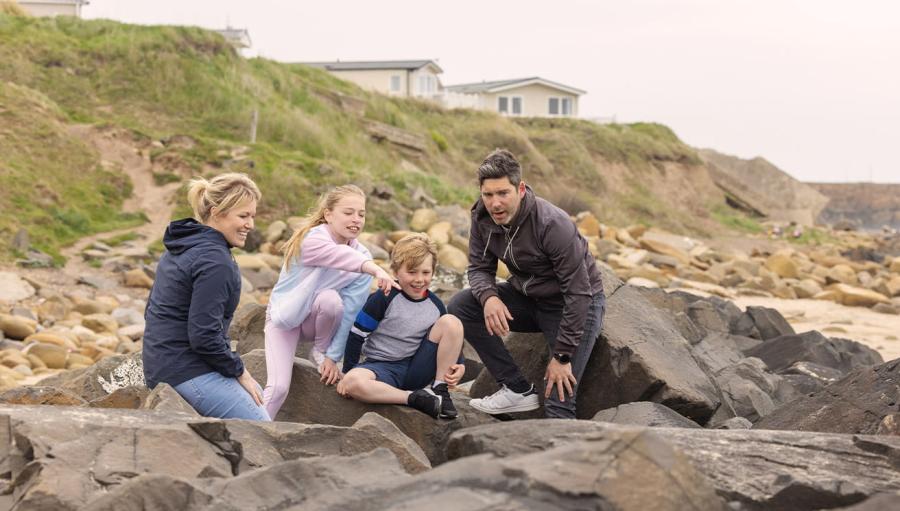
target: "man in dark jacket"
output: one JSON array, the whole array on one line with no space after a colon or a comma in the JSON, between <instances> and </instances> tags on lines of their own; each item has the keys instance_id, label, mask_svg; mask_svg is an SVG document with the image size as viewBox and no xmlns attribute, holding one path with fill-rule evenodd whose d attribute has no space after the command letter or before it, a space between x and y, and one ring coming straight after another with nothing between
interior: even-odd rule
<instances>
[{"instance_id":1,"label":"man in dark jacket","mask_svg":"<svg viewBox=\"0 0 900 511\"><path fill-rule=\"evenodd\" d=\"M489 414L529 411L539 407L538 394L523 375L499 337L510 332L543 332L552 355L545 373L545 415L556 418L575 418L577 387L600 330L605 303L600 274L583 238L567 213L538 196L522 181L520 164L508 150L496 150L488 155L478 170L481 196L472 209L468 275L470 287L456 294L447 308L463 322L466 338L477 352L488 370L502 386L499 391L490 396L470 401L472 407ZM505 262L511 274L507 282L496 283L497 260Z\"/></svg>"}]
</instances>

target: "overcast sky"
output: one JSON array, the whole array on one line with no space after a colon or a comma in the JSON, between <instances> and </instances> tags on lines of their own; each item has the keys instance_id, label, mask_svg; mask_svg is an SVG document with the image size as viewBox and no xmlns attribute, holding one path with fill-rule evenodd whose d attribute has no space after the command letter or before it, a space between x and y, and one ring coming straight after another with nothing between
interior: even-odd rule
<instances>
[{"instance_id":1,"label":"overcast sky","mask_svg":"<svg viewBox=\"0 0 900 511\"><path fill-rule=\"evenodd\" d=\"M145 1L91 0L83 16L146 24L186 24L212 28L231 26L248 29L258 55L281 61L436 59L444 70L443 84L538 76L586 90L580 104L581 117L615 117L618 122L652 121L669 125L685 143L747 158L762 156L802 181L853 181L900 182L900 0L829 0L559 0L555 1L501 0L410 1L332 0L325 2L258 0L165 0Z\"/></svg>"}]
</instances>

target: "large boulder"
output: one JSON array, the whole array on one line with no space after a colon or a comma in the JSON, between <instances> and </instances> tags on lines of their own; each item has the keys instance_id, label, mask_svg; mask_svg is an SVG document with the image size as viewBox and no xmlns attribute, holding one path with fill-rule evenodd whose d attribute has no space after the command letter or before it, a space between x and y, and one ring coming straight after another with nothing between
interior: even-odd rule
<instances>
[{"instance_id":1,"label":"large boulder","mask_svg":"<svg viewBox=\"0 0 900 511\"><path fill-rule=\"evenodd\" d=\"M770 308L758 306L748 306L746 310L747 315L751 318L762 340L766 340L785 335L794 334L796 333L781 314L777 310ZM748 335L745 333L732 331L739 335Z\"/></svg>"},{"instance_id":2,"label":"large boulder","mask_svg":"<svg viewBox=\"0 0 900 511\"><path fill-rule=\"evenodd\" d=\"M900 377L900 358L874 367L861 368L851 372L840 380L810 395L802 397L782 406L754 425L754 429L768 429L814 431L822 432L874 434L878 432L880 425L885 418L897 412L897 403L900 403L900 386L896 385Z\"/></svg>"},{"instance_id":3,"label":"large boulder","mask_svg":"<svg viewBox=\"0 0 900 511\"><path fill-rule=\"evenodd\" d=\"M328 386L320 382L316 367L307 360L295 358L289 392L285 402L275 419L281 421L344 426L350 427L367 412L376 412L392 422L423 449L433 465L445 461L444 447L450 434L457 429L495 421L489 416L469 408L467 396L454 392L453 401L460 413L456 420L436 420L410 407L394 405L373 405L343 398L336 391L334 386ZM242 357L246 367L259 383L266 382L265 354L263 350L255 350Z\"/></svg>"},{"instance_id":4,"label":"large boulder","mask_svg":"<svg viewBox=\"0 0 900 511\"><path fill-rule=\"evenodd\" d=\"M780 336L769 340L747 351L746 355L762 359L773 371L780 372L800 361L812 362L827 367L839 370L844 373L858 367L876 365L884 361L878 352L860 343L844 339L830 339L815 330L800 334Z\"/></svg>"},{"instance_id":5,"label":"large boulder","mask_svg":"<svg viewBox=\"0 0 900 511\"><path fill-rule=\"evenodd\" d=\"M607 294L607 307L602 329L579 388L578 413L579 418L589 418L600 410L635 401L650 401L660 403L701 424L708 420L719 405L716 388L691 356L689 343L675 327L670 316L656 308L631 286L622 286ZM608 275L604 275L605 280L611 280Z\"/></svg>"},{"instance_id":6,"label":"large boulder","mask_svg":"<svg viewBox=\"0 0 900 511\"><path fill-rule=\"evenodd\" d=\"M144 379L141 352L131 354L112 356L105 358L94 365L86 368L62 372L41 381L42 385L70 391L88 401L92 401L105 396L121 388L132 386L144 386Z\"/></svg>"},{"instance_id":7,"label":"large boulder","mask_svg":"<svg viewBox=\"0 0 900 511\"><path fill-rule=\"evenodd\" d=\"M515 460L517 455L544 450L549 451L569 444L587 450L591 444L607 445L623 437L637 439L650 435L654 438L652 452L682 452L689 460L691 465L711 482L717 493L730 503L730 509L799 511L832 508L858 503L875 494L900 491L900 473L896 469L900 446L900 439L889 437L859 436L785 431L717 430L674 428L643 428L584 421L544 420L539 421L514 421L468 428L452 435L447 453L451 459L488 453ZM639 495L646 488L639 483L631 491ZM706 509L702 505L694 509Z\"/></svg>"},{"instance_id":8,"label":"large boulder","mask_svg":"<svg viewBox=\"0 0 900 511\"><path fill-rule=\"evenodd\" d=\"M266 306L255 303L248 303L238 308L235 313L229 328L228 334L231 340L237 342L236 349L239 354L243 355L257 349L264 349L265 345L265 337L264 330L266 319Z\"/></svg>"}]
</instances>

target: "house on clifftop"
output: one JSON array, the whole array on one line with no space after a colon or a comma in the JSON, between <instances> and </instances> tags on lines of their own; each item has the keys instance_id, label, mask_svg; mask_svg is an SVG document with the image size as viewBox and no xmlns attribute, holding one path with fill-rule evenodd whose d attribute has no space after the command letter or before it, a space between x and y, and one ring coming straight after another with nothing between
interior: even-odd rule
<instances>
[{"instance_id":1,"label":"house on clifftop","mask_svg":"<svg viewBox=\"0 0 900 511\"><path fill-rule=\"evenodd\" d=\"M39 17L72 16L80 18L82 7L90 3L85 0L18 0L18 5L26 12L32 16Z\"/></svg>"},{"instance_id":2,"label":"house on clifftop","mask_svg":"<svg viewBox=\"0 0 900 511\"><path fill-rule=\"evenodd\" d=\"M496 112L502 115L538 117L578 117L578 100L586 91L538 77L492 81L446 86L445 105L450 108L471 108Z\"/></svg>"},{"instance_id":3,"label":"house on clifftop","mask_svg":"<svg viewBox=\"0 0 900 511\"><path fill-rule=\"evenodd\" d=\"M394 61L369 61L301 62L300 64L324 69L342 79L355 83L365 89L392 96L411 97L440 101L444 91L438 75L444 72L434 60L396 60Z\"/></svg>"}]
</instances>

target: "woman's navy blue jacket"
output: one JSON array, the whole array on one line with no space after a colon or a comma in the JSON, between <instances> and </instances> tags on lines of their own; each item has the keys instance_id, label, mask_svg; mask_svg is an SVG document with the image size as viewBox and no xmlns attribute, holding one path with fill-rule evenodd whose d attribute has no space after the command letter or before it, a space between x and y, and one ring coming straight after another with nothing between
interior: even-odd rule
<instances>
[{"instance_id":1,"label":"woman's navy blue jacket","mask_svg":"<svg viewBox=\"0 0 900 511\"><path fill-rule=\"evenodd\" d=\"M146 385L151 389L161 382L174 386L197 376L215 371L229 377L236 377L242 374L244 368L240 357L231 351L227 331L240 297L241 281L239 269L230 252L230 245L219 231L189 218L172 222L166 230L163 241L167 251L159 260L155 281L150 293L145 313L146 326L143 341L143 362Z\"/></svg>"}]
</instances>

